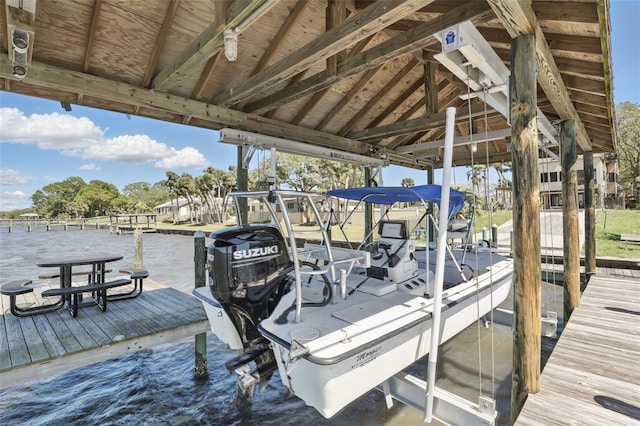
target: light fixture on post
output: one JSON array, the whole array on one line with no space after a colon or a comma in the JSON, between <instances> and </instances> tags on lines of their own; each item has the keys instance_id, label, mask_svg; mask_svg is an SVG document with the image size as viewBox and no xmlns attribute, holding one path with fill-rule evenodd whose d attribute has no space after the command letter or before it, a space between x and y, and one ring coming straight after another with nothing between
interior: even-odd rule
<instances>
[{"instance_id":1,"label":"light fixture on post","mask_svg":"<svg viewBox=\"0 0 640 426\"><path fill-rule=\"evenodd\" d=\"M23 30L19 28L13 28L11 32L11 36L12 44L13 49L19 53L26 54L29 43L29 35L28 31Z\"/></svg>"},{"instance_id":2,"label":"light fixture on post","mask_svg":"<svg viewBox=\"0 0 640 426\"><path fill-rule=\"evenodd\" d=\"M27 68L29 60L29 56L28 47L29 49L30 36L29 32L21 28L13 27L10 32L11 36L11 47L9 51L9 56L12 62L12 72L13 76L20 80L24 79L27 73Z\"/></svg>"},{"instance_id":3,"label":"light fixture on post","mask_svg":"<svg viewBox=\"0 0 640 426\"><path fill-rule=\"evenodd\" d=\"M238 34L235 30L231 29L227 29L223 32L224 40L224 49L225 57L230 61L234 61L237 59L238 47Z\"/></svg>"}]
</instances>

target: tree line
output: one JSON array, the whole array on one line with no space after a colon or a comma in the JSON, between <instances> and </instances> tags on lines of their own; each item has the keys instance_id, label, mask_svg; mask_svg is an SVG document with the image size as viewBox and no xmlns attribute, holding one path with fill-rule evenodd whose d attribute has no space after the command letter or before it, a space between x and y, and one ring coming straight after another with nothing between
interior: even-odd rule
<instances>
[{"instance_id":1,"label":"tree line","mask_svg":"<svg viewBox=\"0 0 640 426\"><path fill-rule=\"evenodd\" d=\"M152 184L145 182L136 182L126 185L121 193L113 184L99 180L92 180L88 183L79 177L70 177L60 182L51 183L36 191L31 197L33 208L4 212L5 217L16 217L21 213L35 212L45 218L72 218L91 217L121 213L150 213L155 206L184 197L190 205L192 212L196 212L196 198L207 207L208 217L194 217L190 220L219 221L223 215L221 204L215 200L222 199L236 187L237 167L231 166L226 171L209 167L200 175L195 177L187 173L166 172L167 179ZM360 166L288 154L277 154L276 179L280 186L300 191L317 191L322 192L337 188L364 186L364 169ZM623 102L616 107L617 157L620 172L619 183L632 203L640 201L640 104ZM269 189L270 157L266 156L258 161L258 166L248 173L248 188L254 190ZM485 180L485 166L468 167L467 177L475 193L480 193L480 186ZM490 164L499 174L499 186L510 186L510 182L503 174L509 170L508 163ZM401 185L413 186L413 179L404 178Z\"/></svg>"},{"instance_id":2,"label":"tree line","mask_svg":"<svg viewBox=\"0 0 640 426\"><path fill-rule=\"evenodd\" d=\"M86 218L124 213L150 213L155 206L170 202L177 207L179 198L186 200L192 213L189 221L214 222L224 220L223 207L219 201L236 188L237 166L230 166L226 171L210 167L206 168L201 175L195 176L188 173L177 174L171 171L166 171L166 179L152 184L145 182L136 182L125 185L121 193L114 184L99 180L84 181L81 177L70 177L62 181L49 184L38 190L31 197L33 207L4 213L7 218L16 217L20 214L34 212L45 218ZM277 154L276 179L280 187L303 191L325 191L339 187L364 186L364 167L301 156L286 154ZM268 155L260 160L257 167L248 172L248 188L254 190L269 189L270 165L271 161ZM207 208L198 208L200 204Z\"/></svg>"}]
</instances>

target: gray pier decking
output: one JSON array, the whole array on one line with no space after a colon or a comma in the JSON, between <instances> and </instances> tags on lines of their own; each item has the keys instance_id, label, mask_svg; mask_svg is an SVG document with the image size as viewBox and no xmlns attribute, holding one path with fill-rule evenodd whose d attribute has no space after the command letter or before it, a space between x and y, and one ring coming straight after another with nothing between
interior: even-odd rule
<instances>
[{"instance_id":1,"label":"gray pier decking","mask_svg":"<svg viewBox=\"0 0 640 426\"><path fill-rule=\"evenodd\" d=\"M141 350L168 343L209 331L210 327L202 303L190 295L147 279L144 283L144 291L137 298L109 303L107 311L102 313L97 306L81 308L77 318L72 318L65 308L55 312L18 318L9 313L9 297L2 295L0 302L3 325L0 331L0 389L14 386ZM18 303L41 303L39 290L19 297Z\"/></svg>"},{"instance_id":2,"label":"gray pier decking","mask_svg":"<svg viewBox=\"0 0 640 426\"><path fill-rule=\"evenodd\" d=\"M640 424L640 279L624 276L592 276L582 296L580 306L574 310L542 373L540 381L540 392L529 395L515 425L581 424L586 425L619 425Z\"/></svg>"}]
</instances>

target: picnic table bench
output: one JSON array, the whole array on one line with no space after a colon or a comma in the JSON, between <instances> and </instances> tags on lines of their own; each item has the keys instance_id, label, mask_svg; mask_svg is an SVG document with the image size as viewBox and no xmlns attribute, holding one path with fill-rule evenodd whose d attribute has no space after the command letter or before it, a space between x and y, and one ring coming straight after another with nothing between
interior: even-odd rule
<instances>
[{"instance_id":1,"label":"picnic table bench","mask_svg":"<svg viewBox=\"0 0 640 426\"><path fill-rule=\"evenodd\" d=\"M0 286L0 293L9 297L10 301L10 310L13 315L19 317L51 312L66 306L73 318L77 316L78 308L86 305L82 300L83 294L90 294L93 300L102 311L106 311L108 301L121 300L136 297L142 292L143 280L149 276L149 272L143 269L131 268L121 269L119 273L127 273L129 277L106 281L106 273L112 270L104 268L106 263L122 259L122 255L106 254L88 254L90 255L71 256L41 261L38 266L60 268L56 272L41 274L39 279L52 279L59 278L59 287L47 289L41 292L42 298L53 297L58 297L58 301L51 303L44 303L26 307L18 306L17 299L23 295L33 292L37 286L32 286L32 280L17 280L6 283ZM82 276L87 275L86 285L73 285L72 276ZM127 291L108 294L107 290L133 284L133 288ZM73 270L73 266L86 266L77 270ZM92 305L90 300L88 305Z\"/></svg>"},{"instance_id":2,"label":"picnic table bench","mask_svg":"<svg viewBox=\"0 0 640 426\"><path fill-rule=\"evenodd\" d=\"M126 285L132 282L130 279L117 279L115 280L98 283L92 283L85 285L60 288L54 288L43 291L41 296L45 297L60 296L69 297L69 302L67 308L73 318L77 317L79 304L82 293L91 293L94 301L103 312L107 310L107 290L113 288Z\"/></svg>"},{"instance_id":3,"label":"picnic table bench","mask_svg":"<svg viewBox=\"0 0 640 426\"><path fill-rule=\"evenodd\" d=\"M628 245L629 243L634 244L640 244L640 235L630 234L621 234L620 239L620 240L625 242L625 249L628 249Z\"/></svg>"},{"instance_id":4,"label":"picnic table bench","mask_svg":"<svg viewBox=\"0 0 640 426\"><path fill-rule=\"evenodd\" d=\"M70 274L73 276L81 276L86 275L88 281L90 280L93 273L93 271L91 270L83 270L81 271L74 271ZM40 279L50 279L57 278L61 277L59 272L53 272L55 273L50 273L42 274L37 277ZM108 273L113 271L110 269L105 269L104 273Z\"/></svg>"}]
</instances>

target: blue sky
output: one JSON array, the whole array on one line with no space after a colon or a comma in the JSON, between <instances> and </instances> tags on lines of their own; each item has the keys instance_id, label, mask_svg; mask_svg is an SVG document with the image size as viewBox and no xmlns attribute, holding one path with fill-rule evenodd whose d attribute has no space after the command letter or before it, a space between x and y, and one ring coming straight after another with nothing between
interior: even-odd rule
<instances>
[{"instance_id":1,"label":"blue sky","mask_svg":"<svg viewBox=\"0 0 640 426\"><path fill-rule=\"evenodd\" d=\"M80 176L86 181L97 179L113 183L121 190L126 184L141 181L152 183L165 179L167 169L180 174L184 172L199 175L208 166L225 170L236 161L236 146L217 143L218 132L73 105L72 112L65 112L58 102L18 95L2 91L0 95L0 211L30 207L30 197L37 190L50 183L60 181L72 176ZM612 46L615 104L625 101L640 103L640 37L634 27L640 18L640 0L611 0ZM426 182L426 172L392 166L383 170L384 185L399 185L403 178L410 177L418 184ZM458 184L466 182L466 168L457 168L455 179Z\"/></svg>"}]
</instances>

